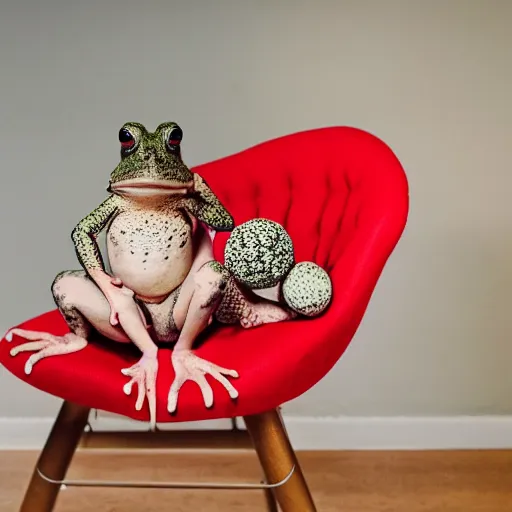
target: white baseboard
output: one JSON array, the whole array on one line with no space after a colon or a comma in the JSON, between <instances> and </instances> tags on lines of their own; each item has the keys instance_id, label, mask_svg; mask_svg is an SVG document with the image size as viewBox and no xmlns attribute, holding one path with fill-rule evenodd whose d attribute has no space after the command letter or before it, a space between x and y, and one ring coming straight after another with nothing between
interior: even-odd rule
<instances>
[{"instance_id":1,"label":"white baseboard","mask_svg":"<svg viewBox=\"0 0 512 512\"><path fill-rule=\"evenodd\" d=\"M293 446L299 450L421 450L444 449L512 449L512 416L440 417L343 417L321 418L285 416L285 421ZM0 418L0 450L37 450L41 449L53 423L53 418ZM148 429L146 424L110 417L99 417L90 419L95 430L135 429L140 430ZM212 428L230 428L229 419L199 423L160 425L161 429Z\"/></svg>"}]
</instances>

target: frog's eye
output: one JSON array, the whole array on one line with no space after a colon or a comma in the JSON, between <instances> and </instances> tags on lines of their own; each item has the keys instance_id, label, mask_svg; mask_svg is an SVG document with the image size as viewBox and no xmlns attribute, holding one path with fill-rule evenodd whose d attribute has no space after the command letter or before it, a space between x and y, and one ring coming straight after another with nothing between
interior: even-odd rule
<instances>
[{"instance_id":1,"label":"frog's eye","mask_svg":"<svg viewBox=\"0 0 512 512\"><path fill-rule=\"evenodd\" d=\"M134 147L135 143L135 139L131 132L127 129L126 128L122 128L119 132L119 140L121 144L122 149L128 150Z\"/></svg>"},{"instance_id":2,"label":"frog's eye","mask_svg":"<svg viewBox=\"0 0 512 512\"><path fill-rule=\"evenodd\" d=\"M179 147L180 144L183 137L183 133L180 127L176 126L169 131L166 142L168 147L170 150L174 150Z\"/></svg>"}]
</instances>

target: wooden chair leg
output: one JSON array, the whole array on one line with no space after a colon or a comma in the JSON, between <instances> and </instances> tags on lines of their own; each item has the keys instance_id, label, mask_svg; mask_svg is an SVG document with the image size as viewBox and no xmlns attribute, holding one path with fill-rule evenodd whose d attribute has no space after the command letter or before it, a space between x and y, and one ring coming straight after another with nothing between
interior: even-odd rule
<instances>
[{"instance_id":1,"label":"wooden chair leg","mask_svg":"<svg viewBox=\"0 0 512 512\"><path fill-rule=\"evenodd\" d=\"M279 512L278 509L274 494L273 494L271 489L266 489L264 490L265 496L265 500L267 508L267 512Z\"/></svg>"},{"instance_id":2,"label":"wooden chair leg","mask_svg":"<svg viewBox=\"0 0 512 512\"><path fill-rule=\"evenodd\" d=\"M285 430L284 425L277 410L273 410L262 414L244 417L245 422L252 439L267 479L268 483L276 483L284 479L290 472L291 468L295 465L295 471L287 482L281 486L274 489L275 496L283 512L316 512L316 508L296 456Z\"/></svg>"},{"instance_id":3,"label":"wooden chair leg","mask_svg":"<svg viewBox=\"0 0 512 512\"><path fill-rule=\"evenodd\" d=\"M59 481L64 479L68 468L88 420L89 409L69 402L64 402L59 413L44 447L40 455L19 512L52 512L60 489L60 485L51 483L41 477L38 470L50 479Z\"/></svg>"}]
</instances>

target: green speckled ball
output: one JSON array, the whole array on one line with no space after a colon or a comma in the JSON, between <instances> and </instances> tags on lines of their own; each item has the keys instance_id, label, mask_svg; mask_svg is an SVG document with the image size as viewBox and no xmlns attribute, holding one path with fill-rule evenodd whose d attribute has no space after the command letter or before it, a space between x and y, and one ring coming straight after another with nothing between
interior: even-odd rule
<instances>
[{"instance_id":1,"label":"green speckled ball","mask_svg":"<svg viewBox=\"0 0 512 512\"><path fill-rule=\"evenodd\" d=\"M298 313L310 317L318 315L324 311L328 306L331 300L332 294L332 284L329 276L326 271L313 262L301 262L294 266L284 281L282 289L283 293L283 297L288 306Z\"/></svg>"},{"instance_id":2,"label":"green speckled ball","mask_svg":"<svg viewBox=\"0 0 512 512\"><path fill-rule=\"evenodd\" d=\"M236 227L231 233L225 247L225 267L229 270L236 280L252 289L260 289L272 287L279 283L291 269L294 263L294 252L292 240L284 228L278 223L267 219L257 218L246 222Z\"/></svg>"}]
</instances>

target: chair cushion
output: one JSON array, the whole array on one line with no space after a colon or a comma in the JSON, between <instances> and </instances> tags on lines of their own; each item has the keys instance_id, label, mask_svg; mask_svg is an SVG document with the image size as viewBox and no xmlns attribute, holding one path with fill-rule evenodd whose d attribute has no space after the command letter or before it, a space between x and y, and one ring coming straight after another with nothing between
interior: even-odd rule
<instances>
[{"instance_id":1,"label":"chair cushion","mask_svg":"<svg viewBox=\"0 0 512 512\"><path fill-rule=\"evenodd\" d=\"M232 380L240 395L236 402L230 399L227 393L215 380L208 377L214 391L214 406L209 411L205 408L199 388L193 382L187 382L180 391L177 415L171 416L167 411L167 396L174 374L171 362L171 352L168 348L159 350L159 372L157 386L158 422L188 421L239 416L261 412L278 406L292 397L302 393L321 377L337 358L333 353L330 358L322 347L332 336L324 319L320 321L303 320L264 326L248 330L235 327L215 328L213 333L205 333L196 354L222 366L238 370L240 377ZM133 365L140 356L132 346L110 342L103 339L93 339L86 349L70 355L50 357L36 364L28 377L24 372L24 364L30 354L22 353L13 358L9 354L10 348L26 341L15 336L10 344L5 339L0 342L0 361L15 375L35 387L51 394L80 404L142 420L148 420L146 406L139 413L134 409L136 388L129 397L121 391L128 378L121 374L121 369ZM59 311L54 310L23 323L20 327L60 335L70 332ZM337 339L341 346L345 346L348 340Z\"/></svg>"},{"instance_id":2,"label":"chair cushion","mask_svg":"<svg viewBox=\"0 0 512 512\"><path fill-rule=\"evenodd\" d=\"M157 422L190 421L250 415L274 408L304 393L323 377L342 355L357 329L384 266L402 233L408 213L408 186L403 169L393 153L383 142L366 132L352 128L338 127L306 131L268 141L236 154L195 168L233 214L237 225L256 217L264 217L284 224L294 243L297 261L312 260L329 272L333 286L333 300L326 312L317 318L300 319L246 330L240 327L220 326L205 332L197 352L199 356L239 372L240 378L232 381L240 395L235 402L214 379L208 379L214 391L214 405L209 411L205 408L199 388L193 382L187 382L180 393L177 413L172 416L167 412L167 395L174 376L169 349L160 349L157 389ZM140 357L134 347L101 339L91 341L87 348L75 354L48 358L36 364L28 377L24 372L24 364L30 354L23 353L11 358L8 350L24 340L15 337L11 343L0 341L0 362L15 375L35 387L51 394L83 405L140 420L148 421L147 403L140 412L135 410L135 388L131 397L123 394L123 386L129 379L120 373ZM69 331L60 313L54 309L17 326L61 335ZM217 259L223 262L223 250L229 233L217 233L214 248Z\"/></svg>"}]
</instances>

